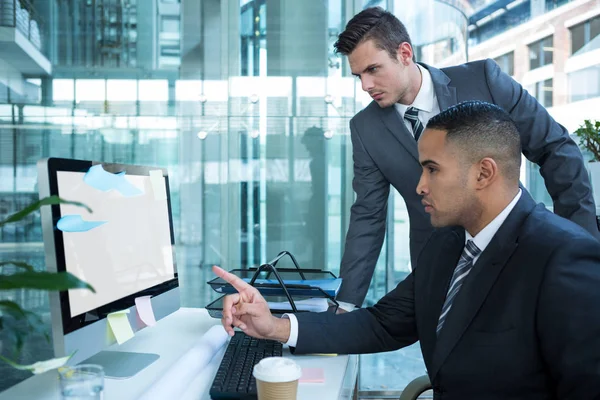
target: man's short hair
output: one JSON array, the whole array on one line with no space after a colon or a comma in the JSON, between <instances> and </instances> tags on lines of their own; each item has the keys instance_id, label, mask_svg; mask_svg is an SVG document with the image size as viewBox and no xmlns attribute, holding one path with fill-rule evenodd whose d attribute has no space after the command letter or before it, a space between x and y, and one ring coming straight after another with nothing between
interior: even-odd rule
<instances>
[{"instance_id":1,"label":"man's short hair","mask_svg":"<svg viewBox=\"0 0 600 400\"><path fill-rule=\"evenodd\" d=\"M507 112L495 105L480 101L466 101L451 107L430 119L426 128L446 131L446 142L451 143L457 148L461 155L463 160L471 165L486 157L494 159L500 168L502 175L509 179L518 180L520 175L521 155L521 145L519 131Z\"/></svg>"},{"instance_id":2,"label":"man's short hair","mask_svg":"<svg viewBox=\"0 0 600 400\"><path fill-rule=\"evenodd\" d=\"M336 53L348 56L360 43L373 39L377 47L388 52L391 58L396 59L398 48L404 41L412 45L410 37L404 25L391 13L379 7L372 7L364 10L354 16L347 24L345 29L339 36L334 46Z\"/></svg>"}]
</instances>

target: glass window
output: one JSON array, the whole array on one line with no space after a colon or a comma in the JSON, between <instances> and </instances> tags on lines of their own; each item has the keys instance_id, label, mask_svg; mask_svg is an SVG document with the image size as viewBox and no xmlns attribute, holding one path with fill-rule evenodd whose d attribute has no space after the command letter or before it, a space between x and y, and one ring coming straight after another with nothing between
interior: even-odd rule
<instances>
[{"instance_id":1,"label":"glass window","mask_svg":"<svg viewBox=\"0 0 600 400\"><path fill-rule=\"evenodd\" d=\"M600 48L600 17L596 17L575 26L570 29L571 33L571 54L574 54L586 52Z\"/></svg>"},{"instance_id":2,"label":"glass window","mask_svg":"<svg viewBox=\"0 0 600 400\"><path fill-rule=\"evenodd\" d=\"M586 25L587 24L583 23L570 28L571 36L571 53L574 54L578 51L584 46L585 42L585 33Z\"/></svg>"},{"instance_id":3,"label":"glass window","mask_svg":"<svg viewBox=\"0 0 600 400\"><path fill-rule=\"evenodd\" d=\"M550 36L543 39L533 43L529 45L529 49L530 69L535 69L547 65L552 64L553 60L553 36Z\"/></svg>"},{"instance_id":4,"label":"glass window","mask_svg":"<svg viewBox=\"0 0 600 400\"><path fill-rule=\"evenodd\" d=\"M553 79L549 79L543 81L537 82L532 85L528 87L528 92L536 98L541 105L547 108L552 107L553 101Z\"/></svg>"},{"instance_id":5,"label":"glass window","mask_svg":"<svg viewBox=\"0 0 600 400\"><path fill-rule=\"evenodd\" d=\"M589 21L590 29L590 41L593 41L600 36L600 17L597 17Z\"/></svg>"},{"instance_id":6,"label":"glass window","mask_svg":"<svg viewBox=\"0 0 600 400\"><path fill-rule=\"evenodd\" d=\"M179 16L163 16L161 19L161 31L164 32L175 33L179 33L180 31L180 20Z\"/></svg>"},{"instance_id":7,"label":"glass window","mask_svg":"<svg viewBox=\"0 0 600 400\"><path fill-rule=\"evenodd\" d=\"M104 101L106 94L106 81L103 79L76 79L75 84L76 102L87 101Z\"/></svg>"},{"instance_id":8,"label":"glass window","mask_svg":"<svg viewBox=\"0 0 600 400\"><path fill-rule=\"evenodd\" d=\"M74 79L54 79L52 82L52 95L54 101L74 101Z\"/></svg>"},{"instance_id":9,"label":"glass window","mask_svg":"<svg viewBox=\"0 0 600 400\"><path fill-rule=\"evenodd\" d=\"M514 75L514 51L513 51L500 56L494 59L495 62L500 66L501 70L510 76Z\"/></svg>"},{"instance_id":10,"label":"glass window","mask_svg":"<svg viewBox=\"0 0 600 400\"><path fill-rule=\"evenodd\" d=\"M539 98L543 100L542 105L547 108L554 106L553 105L553 79L549 79L540 83L541 87L540 91L541 91Z\"/></svg>"},{"instance_id":11,"label":"glass window","mask_svg":"<svg viewBox=\"0 0 600 400\"><path fill-rule=\"evenodd\" d=\"M596 65L591 67L576 71L568 74L568 91L569 89L568 97L570 102L578 101L596 97L600 97L600 65Z\"/></svg>"},{"instance_id":12,"label":"glass window","mask_svg":"<svg viewBox=\"0 0 600 400\"><path fill-rule=\"evenodd\" d=\"M139 80L139 101L168 101L169 95L168 80Z\"/></svg>"},{"instance_id":13,"label":"glass window","mask_svg":"<svg viewBox=\"0 0 600 400\"><path fill-rule=\"evenodd\" d=\"M107 82L107 101L137 101L137 80L112 79L108 79Z\"/></svg>"}]
</instances>

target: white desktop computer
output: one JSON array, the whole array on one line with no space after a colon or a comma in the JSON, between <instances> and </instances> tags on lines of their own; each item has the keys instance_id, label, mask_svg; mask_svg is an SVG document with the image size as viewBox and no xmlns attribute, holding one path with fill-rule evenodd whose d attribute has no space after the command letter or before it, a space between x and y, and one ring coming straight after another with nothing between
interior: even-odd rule
<instances>
[{"instance_id":1,"label":"white desktop computer","mask_svg":"<svg viewBox=\"0 0 600 400\"><path fill-rule=\"evenodd\" d=\"M151 296L151 304L157 321L180 308L179 286L175 258L173 224L171 210L168 175L166 169L118 164L109 164L79 160L52 158L38 162L38 177L40 198L56 194L66 200L81 202L91 208L92 214L84 208L68 204L55 205L42 208L42 223L47 269L53 272L67 271L94 286L95 293L85 289L51 292L50 301L55 357L61 357L74 354L68 364L91 363L103 365L107 377L124 378L132 376L159 358L157 354L105 351L116 342L108 326L107 315L115 311L130 310L128 317L134 332L146 328L137 315L135 299L142 296Z\"/></svg>"}]
</instances>

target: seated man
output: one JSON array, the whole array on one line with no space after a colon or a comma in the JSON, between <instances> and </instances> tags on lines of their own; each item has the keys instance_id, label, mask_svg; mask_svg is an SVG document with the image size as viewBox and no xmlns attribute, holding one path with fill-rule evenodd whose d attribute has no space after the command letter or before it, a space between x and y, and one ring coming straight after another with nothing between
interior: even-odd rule
<instances>
[{"instance_id":1,"label":"seated man","mask_svg":"<svg viewBox=\"0 0 600 400\"><path fill-rule=\"evenodd\" d=\"M521 149L518 131L508 115L500 107L480 102L465 102L448 109L430 120L418 144L422 174L417 189L436 229L420 255L416 269L392 291L372 307L341 315L329 313L301 313L280 319L272 316L266 303L258 291L238 278L216 267L213 272L231 283L239 293L226 297L222 323L231 335L234 325L253 337L274 339L289 344L296 353L373 353L395 350L419 341L436 399L591 399L600 397L600 312L597 308L600 304L600 243L579 226L550 212L541 204L537 205L526 191L519 188Z\"/></svg>"}]
</instances>

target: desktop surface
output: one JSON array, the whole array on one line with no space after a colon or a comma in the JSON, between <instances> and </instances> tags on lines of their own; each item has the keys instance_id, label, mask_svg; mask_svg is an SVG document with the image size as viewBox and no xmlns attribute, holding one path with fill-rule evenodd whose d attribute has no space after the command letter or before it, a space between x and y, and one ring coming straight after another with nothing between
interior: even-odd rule
<instances>
[{"instance_id":1,"label":"desktop surface","mask_svg":"<svg viewBox=\"0 0 600 400\"><path fill-rule=\"evenodd\" d=\"M104 398L124 400L140 398L148 389L172 368L176 367L177 363L188 350L197 343L199 338L213 326L220 324L219 320L211 318L205 309L181 308L176 312L164 318L153 327L143 329L136 333L135 337L122 345L114 345L106 349L116 351L151 352L159 354L160 358L131 379L105 379ZM321 356L293 356L285 346L282 356L291 357L303 368L324 368L325 383L300 383L298 390L298 400L329 399L351 399L358 370L358 357L354 355L333 357ZM55 400L59 398L58 380L56 371L50 371L44 374L32 377L1 393L0 400ZM185 387L179 388L180 393L177 400L210 400L209 391L227 346L223 346L204 369L190 382L185 382Z\"/></svg>"}]
</instances>

